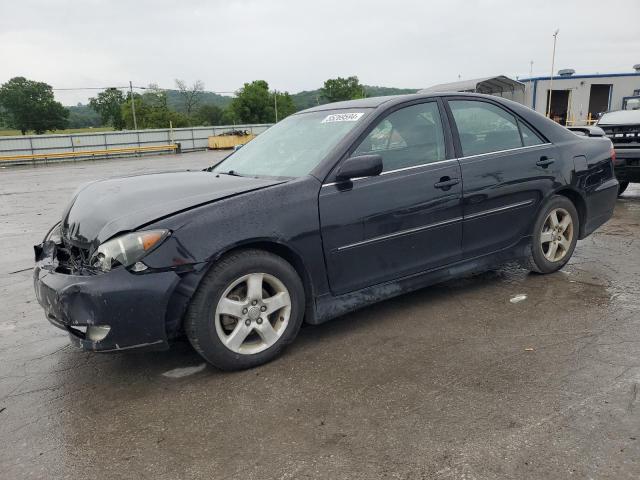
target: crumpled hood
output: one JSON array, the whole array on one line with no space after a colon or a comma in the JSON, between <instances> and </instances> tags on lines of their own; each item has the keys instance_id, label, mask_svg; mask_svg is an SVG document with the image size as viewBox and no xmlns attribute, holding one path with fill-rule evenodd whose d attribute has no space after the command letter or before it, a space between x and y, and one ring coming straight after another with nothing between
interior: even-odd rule
<instances>
[{"instance_id":1,"label":"crumpled hood","mask_svg":"<svg viewBox=\"0 0 640 480\"><path fill-rule=\"evenodd\" d=\"M120 232L134 230L141 226L163 217L218 200L281 183L282 180L233 176L202 171L183 171L140 175L103 180L91 183L79 189L63 214L62 225L62 235L66 240L79 247L93 250L101 243Z\"/></svg>"}]
</instances>

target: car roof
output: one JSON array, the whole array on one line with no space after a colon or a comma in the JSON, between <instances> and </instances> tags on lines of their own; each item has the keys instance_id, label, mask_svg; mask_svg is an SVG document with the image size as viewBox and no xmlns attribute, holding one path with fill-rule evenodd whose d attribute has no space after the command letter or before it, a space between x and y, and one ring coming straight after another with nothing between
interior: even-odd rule
<instances>
[{"instance_id":1,"label":"car roof","mask_svg":"<svg viewBox=\"0 0 640 480\"><path fill-rule=\"evenodd\" d=\"M443 96L465 96L481 98L490 98L496 100L498 97L481 94L464 92L434 92L373 97L336 102L320 105L307 109L303 110L297 113L305 113L318 111L342 109L371 108L377 108L384 104L388 106L413 100L425 99Z\"/></svg>"},{"instance_id":2,"label":"car roof","mask_svg":"<svg viewBox=\"0 0 640 480\"><path fill-rule=\"evenodd\" d=\"M330 110L367 108L372 109L388 109L400 104L417 100L428 99L439 97L466 97L470 99L484 99L501 104L533 125L548 141L553 142L570 139L576 135L559 124L548 119L546 117L525 105L508 99L492 95L467 92L443 91L389 96L375 97L331 103L318 106L298 112L294 115L306 113Z\"/></svg>"}]
</instances>

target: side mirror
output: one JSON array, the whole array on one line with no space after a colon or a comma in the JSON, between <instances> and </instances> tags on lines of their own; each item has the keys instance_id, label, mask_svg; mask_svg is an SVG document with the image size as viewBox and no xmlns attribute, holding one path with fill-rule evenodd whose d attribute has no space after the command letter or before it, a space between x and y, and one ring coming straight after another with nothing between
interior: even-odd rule
<instances>
[{"instance_id":1,"label":"side mirror","mask_svg":"<svg viewBox=\"0 0 640 480\"><path fill-rule=\"evenodd\" d=\"M376 176L382 172L383 168L383 164L382 157L378 154L368 154L349 158L344 161L337 172L336 177L337 181L342 181L349 180L354 178Z\"/></svg>"}]
</instances>

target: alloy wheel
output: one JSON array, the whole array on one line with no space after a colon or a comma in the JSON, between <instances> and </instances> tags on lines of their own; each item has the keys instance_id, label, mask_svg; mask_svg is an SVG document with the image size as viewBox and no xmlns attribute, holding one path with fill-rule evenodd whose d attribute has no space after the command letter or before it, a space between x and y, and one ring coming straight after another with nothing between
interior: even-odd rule
<instances>
[{"instance_id":1,"label":"alloy wheel","mask_svg":"<svg viewBox=\"0 0 640 480\"><path fill-rule=\"evenodd\" d=\"M220 298L215 313L215 326L217 335L225 346L230 350L236 353L248 355L259 353L274 345L280 338L286 330L291 315L291 300L289 292L285 285L275 276L264 273L251 273L237 279L229 285Z\"/></svg>"},{"instance_id":2,"label":"alloy wheel","mask_svg":"<svg viewBox=\"0 0 640 480\"><path fill-rule=\"evenodd\" d=\"M556 262L560 261L566 256L570 249L572 243L574 232L574 227L572 218L568 211L562 208L556 208L549 213L543 225L540 240L542 251L546 259L551 262Z\"/></svg>"}]
</instances>

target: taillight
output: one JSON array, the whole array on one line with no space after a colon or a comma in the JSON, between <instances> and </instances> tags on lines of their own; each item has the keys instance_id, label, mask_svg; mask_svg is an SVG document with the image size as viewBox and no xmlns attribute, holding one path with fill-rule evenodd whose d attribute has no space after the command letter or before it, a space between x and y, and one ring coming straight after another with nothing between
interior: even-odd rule
<instances>
[{"instance_id":1,"label":"taillight","mask_svg":"<svg viewBox=\"0 0 640 480\"><path fill-rule=\"evenodd\" d=\"M610 155L612 163L615 165L616 161L616 153L614 148L612 144L610 151Z\"/></svg>"}]
</instances>

